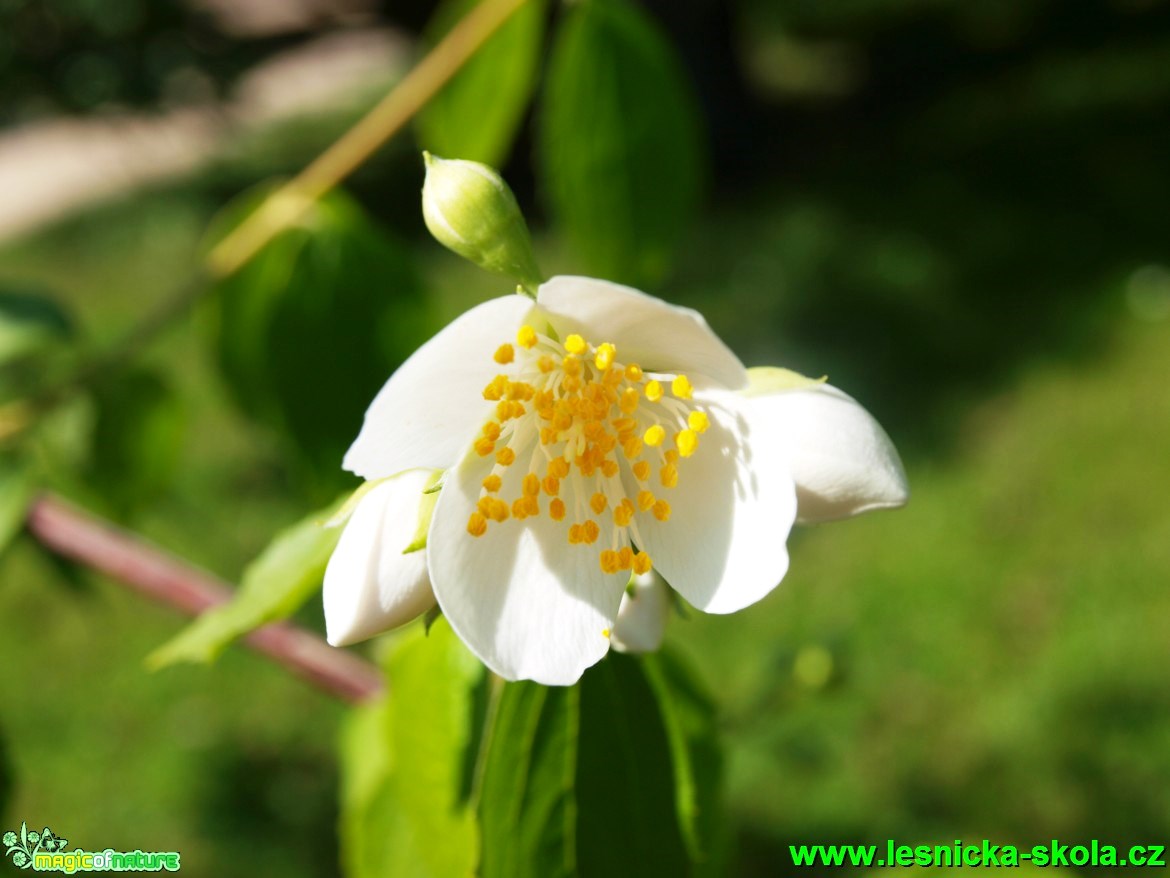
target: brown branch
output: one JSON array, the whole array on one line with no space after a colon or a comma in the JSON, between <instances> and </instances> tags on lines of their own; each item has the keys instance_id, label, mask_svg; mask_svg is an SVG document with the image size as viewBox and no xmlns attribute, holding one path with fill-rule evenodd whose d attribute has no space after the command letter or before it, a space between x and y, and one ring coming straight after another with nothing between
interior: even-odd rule
<instances>
[{"instance_id":1,"label":"brown branch","mask_svg":"<svg viewBox=\"0 0 1170 878\"><path fill-rule=\"evenodd\" d=\"M234 589L218 578L178 559L137 536L84 511L49 493L34 501L27 516L27 528L35 538L52 551L127 584L145 596L193 616L231 600ZM381 693L384 681L377 667L351 653L335 649L308 630L288 623L273 623L251 632L242 641L322 690L345 701L356 703Z\"/></svg>"}]
</instances>

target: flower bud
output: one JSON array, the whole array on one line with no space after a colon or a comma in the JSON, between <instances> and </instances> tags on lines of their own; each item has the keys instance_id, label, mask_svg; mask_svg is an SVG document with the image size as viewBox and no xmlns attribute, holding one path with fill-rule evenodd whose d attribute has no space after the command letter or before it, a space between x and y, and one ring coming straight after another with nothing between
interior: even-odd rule
<instances>
[{"instance_id":1,"label":"flower bud","mask_svg":"<svg viewBox=\"0 0 1170 878\"><path fill-rule=\"evenodd\" d=\"M428 229L440 243L486 270L510 276L534 293L541 280L525 222L512 192L497 172L484 164L463 160L446 160L424 152L426 176L422 192L423 215Z\"/></svg>"}]
</instances>

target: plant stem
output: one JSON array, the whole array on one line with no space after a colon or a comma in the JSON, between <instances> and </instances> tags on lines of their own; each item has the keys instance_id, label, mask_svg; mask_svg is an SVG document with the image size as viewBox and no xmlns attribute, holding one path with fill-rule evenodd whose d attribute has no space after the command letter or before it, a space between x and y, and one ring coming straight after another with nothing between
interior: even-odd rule
<instances>
[{"instance_id":1,"label":"plant stem","mask_svg":"<svg viewBox=\"0 0 1170 878\"><path fill-rule=\"evenodd\" d=\"M27 515L28 531L49 550L100 572L131 587L147 597L195 616L230 600L235 592L227 583L202 570L184 562L135 535L86 512L53 495L45 493L34 502ZM243 642L327 693L347 702L357 703L378 695L384 688L383 678L377 667L351 653L334 648L306 629L287 623L274 623L258 629L243 638Z\"/></svg>"}]
</instances>

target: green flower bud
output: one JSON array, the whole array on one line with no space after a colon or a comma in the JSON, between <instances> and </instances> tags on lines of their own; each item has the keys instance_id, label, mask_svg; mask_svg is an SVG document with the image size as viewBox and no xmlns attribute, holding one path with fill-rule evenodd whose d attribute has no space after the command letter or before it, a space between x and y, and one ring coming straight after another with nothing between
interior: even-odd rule
<instances>
[{"instance_id":1,"label":"green flower bud","mask_svg":"<svg viewBox=\"0 0 1170 878\"><path fill-rule=\"evenodd\" d=\"M426 176L422 192L423 215L428 229L441 244L485 269L512 277L533 294L542 280L533 254L528 230L513 193L497 172L484 164L463 160L445 160L424 152Z\"/></svg>"}]
</instances>

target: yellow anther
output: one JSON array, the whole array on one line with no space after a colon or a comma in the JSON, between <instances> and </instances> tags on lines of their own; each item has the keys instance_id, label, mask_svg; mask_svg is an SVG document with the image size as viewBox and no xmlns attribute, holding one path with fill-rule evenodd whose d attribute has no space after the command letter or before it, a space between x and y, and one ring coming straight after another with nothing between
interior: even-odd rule
<instances>
[{"instance_id":1,"label":"yellow anther","mask_svg":"<svg viewBox=\"0 0 1170 878\"><path fill-rule=\"evenodd\" d=\"M509 403L509 417L513 419L518 418L525 414L526 410L524 405L520 402L514 401Z\"/></svg>"},{"instance_id":2,"label":"yellow anther","mask_svg":"<svg viewBox=\"0 0 1170 878\"><path fill-rule=\"evenodd\" d=\"M553 476L549 475L544 478L542 485L544 492L550 496L554 497L559 494L560 486L560 480Z\"/></svg>"},{"instance_id":3,"label":"yellow anther","mask_svg":"<svg viewBox=\"0 0 1170 878\"><path fill-rule=\"evenodd\" d=\"M538 367L541 372L546 374L552 371L556 368L556 360L551 356L546 354L541 356L538 361Z\"/></svg>"},{"instance_id":4,"label":"yellow anther","mask_svg":"<svg viewBox=\"0 0 1170 878\"><path fill-rule=\"evenodd\" d=\"M661 383L656 380L652 380L645 385L644 392L647 399L652 402L658 402L662 397L664 392Z\"/></svg>"},{"instance_id":5,"label":"yellow anther","mask_svg":"<svg viewBox=\"0 0 1170 878\"><path fill-rule=\"evenodd\" d=\"M500 364L508 364L514 361L514 349L512 345L505 343L499 347L493 355L493 359Z\"/></svg>"},{"instance_id":6,"label":"yellow anther","mask_svg":"<svg viewBox=\"0 0 1170 878\"><path fill-rule=\"evenodd\" d=\"M616 349L614 345L610 343L604 343L598 347L594 360L597 369L604 371L608 370L612 365L616 356Z\"/></svg>"},{"instance_id":7,"label":"yellow anther","mask_svg":"<svg viewBox=\"0 0 1170 878\"><path fill-rule=\"evenodd\" d=\"M639 438L635 436L626 440L623 444L623 452L628 460L636 457L643 451L643 441Z\"/></svg>"},{"instance_id":8,"label":"yellow anther","mask_svg":"<svg viewBox=\"0 0 1170 878\"><path fill-rule=\"evenodd\" d=\"M607 459L602 461L601 467L603 474L606 478L613 478L618 474L619 466L615 460Z\"/></svg>"},{"instance_id":9,"label":"yellow anther","mask_svg":"<svg viewBox=\"0 0 1170 878\"><path fill-rule=\"evenodd\" d=\"M639 403L639 395L636 388L627 388L621 392L619 399L619 407L622 413L628 415L632 414L637 410Z\"/></svg>"},{"instance_id":10,"label":"yellow anther","mask_svg":"<svg viewBox=\"0 0 1170 878\"><path fill-rule=\"evenodd\" d=\"M502 522L507 520L509 516L508 504L502 500L493 498L490 505L489 517L498 522Z\"/></svg>"},{"instance_id":11,"label":"yellow anther","mask_svg":"<svg viewBox=\"0 0 1170 878\"><path fill-rule=\"evenodd\" d=\"M647 446L656 447L661 445L665 439L666 433L664 428L660 425L656 424L647 429L643 436L643 440Z\"/></svg>"},{"instance_id":12,"label":"yellow anther","mask_svg":"<svg viewBox=\"0 0 1170 878\"><path fill-rule=\"evenodd\" d=\"M694 454L698 447L699 441L697 433L690 429L684 429L675 435L675 442L681 457L688 458Z\"/></svg>"},{"instance_id":13,"label":"yellow anther","mask_svg":"<svg viewBox=\"0 0 1170 878\"><path fill-rule=\"evenodd\" d=\"M476 508L478 512L486 516L490 517L494 501L492 497L484 496L479 498Z\"/></svg>"},{"instance_id":14,"label":"yellow anther","mask_svg":"<svg viewBox=\"0 0 1170 878\"><path fill-rule=\"evenodd\" d=\"M624 376L628 381L636 383L641 381L643 375L643 371L639 365L635 364L628 364L625 369Z\"/></svg>"},{"instance_id":15,"label":"yellow anther","mask_svg":"<svg viewBox=\"0 0 1170 878\"><path fill-rule=\"evenodd\" d=\"M682 399L690 399L692 396L693 388L689 380L686 375L681 374L672 380L671 390L675 397Z\"/></svg>"},{"instance_id":16,"label":"yellow anther","mask_svg":"<svg viewBox=\"0 0 1170 878\"><path fill-rule=\"evenodd\" d=\"M500 432L500 425L494 421L490 421L485 423L482 429L482 432L485 437L493 442L499 438Z\"/></svg>"},{"instance_id":17,"label":"yellow anther","mask_svg":"<svg viewBox=\"0 0 1170 878\"><path fill-rule=\"evenodd\" d=\"M591 544L595 542L599 537L600 533L600 529L596 522L592 520L588 520L582 524L583 537L585 542Z\"/></svg>"},{"instance_id":18,"label":"yellow anther","mask_svg":"<svg viewBox=\"0 0 1170 878\"><path fill-rule=\"evenodd\" d=\"M579 524L573 524L569 526L568 535L568 542L571 544L580 544L583 540L582 526Z\"/></svg>"},{"instance_id":19,"label":"yellow anther","mask_svg":"<svg viewBox=\"0 0 1170 878\"><path fill-rule=\"evenodd\" d=\"M550 461L548 468L549 475L559 478L563 478L568 475L570 466L568 461L561 456Z\"/></svg>"},{"instance_id":20,"label":"yellow anther","mask_svg":"<svg viewBox=\"0 0 1170 878\"><path fill-rule=\"evenodd\" d=\"M474 537L482 536L486 532L487 526L487 520L484 515L478 512L473 512L470 516L468 521L467 528L468 533Z\"/></svg>"},{"instance_id":21,"label":"yellow anther","mask_svg":"<svg viewBox=\"0 0 1170 878\"><path fill-rule=\"evenodd\" d=\"M496 453L496 459L497 463L503 466L509 466L515 461L515 452L509 447L500 448Z\"/></svg>"},{"instance_id":22,"label":"yellow anther","mask_svg":"<svg viewBox=\"0 0 1170 878\"><path fill-rule=\"evenodd\" d=\"M709 427L709 419L705 412L696 410L691 412L688 416L688 425L696 434L704 434Z\"/></svg>"},{"instance_id":23,"label":"yellow anther","mask_svg":"<svg viewBox=\"0 0 1170 878\"><path fill-rule=\"evenodd\" d=\"M646 553L641 551L636 553L633 559L633 573L641 575L648 573L652 566L652 558Z\"/></svg>"},{"instance_id":24,"label":"yellow anther","mask_svg":"<svg viewBox=\"0 0 1170 878\"><path fill-rule=\"evenodd\" d=\"M603 379L603 385L612 388L617 386L623 381L624 374L623 370L616 366L608 366ZM598 367L601 368L600 363L597 363Z\"/></svg>"},{"instance_id":25,"label":"yellow anther","mask_svg":"<svg viewBox=\"0 0 1170 878\"><path fill-rule=\"evenodd\" d=\"M653 507L653 514L656 519L663 522L668 521L671 515L671 508L668 502L660 499L656 501Z\"/></svg>"},{"instance_id":26,"label":"yellow anther","mask_svg":"<svg viewBox=\"0 0 1170 878\"><path fill-rule=\"evenodd\" d=\"M529 497L534 497L540 493L540 479L536 474L530 472L524 476L522 483L522 488L523 494Z\"/></svg>"},{"instance_id":27,"label":"yellow anther","mask_svg":"<svg viewBox=\"0 0 1170 878\"><path fill-rule=\"evenodd\" d=\"M517 333L517 344L526 349L530 349L535 346L538 340L536 331L530 325L522 325Z\"/></svg>"},{"instance_id":28,"label":"yellow anther","mask_svg":"<svg viewBox=\"0 0 1170 878\"><path fill-rule=\"evenodd\" d=\"M586 351L589 346L582 336L575 334L571 334L565 339L564 346L569 353L579 355Z\"/></svg>"},{"instance_id":29,"label":"yellow anther","mask_svg":"<svg viewBox=\"0 0 1170 878\"><path fill-rule=\"evenodd\" d=\"M612 427L619 432L630 432L637 428L637 420L629 417L622 417L611 420Z\"/></svg>"},{"instance_id":30,"label":"yellow anther","mask_svg":"<svg viewBox=\"0 0 1170 878\"><path fill-rule=\"evenodd\" d=\"M598 440L597 445L598 448L603 454L607 454L615 448L619 438L611 434L605 434Z\"/></svg>"},{"instance_id":31,"label":"yellow anther","mask_svg":"<svg viewBox=\"0 0 1170 878\"><path fill-rule=\"evenodd\" d=\"M661 483L664 487L671 488L676 487L678 480L678 470L676 464L667 464L660 469L660 479Z\"/></svg>"},{"instance_id":32,"label":"yellow anther","mask_svg":"<svg viewBox=\"0 0 1170 878\"><path fill-rule=\"evenodd\" d=\"M632 468L634 476L640 481L645 481L650 478L651 470L651 464L647 461L643 460L634 464Z\"/></svg>"},{"instance_id":33,"label":"yellow anther","mask_svg":"<svg viewBox=\"0 0 1170 878\"><path fill-rule=\"evenodd\" d=\"M491 492L496 492L501 488L502 480L500 476L496 474L492 474L484 478L482 485L485 490Z\"/></svg>"},{"instance_id":34,"label":"yellow anther","mask_svg":"<svg viewBox=\"0 0 1170 878\"><path fill-rule=\"evenodd\" d=\"M570 375L566 375L563 386L566 392L570 394L577 393L581 388L581 381L579 377Z\"/></svg>"},{"instance_id":35,"label":"yellow anther","mask_svg":"<svg viewBox=\"0 0 1170 878\"><path fill-rule=\"evenodd\" d=\"M512 404L509 400L500 400L497 404L495 409L496 417L502 422L511 418Z\"/></svg>"},{"instance_id":36,"label":"yellow anther","mask_svg":"<svg viewBox=\"0 0 1170 878\"><path fill-rule=\"evenodd\" d=\"M628 526L633 517L635 511L633 506L629 499L625 498L620 505L614 508L613 517L615 525L622 527Z\"/></svg>"},{"instance_id":37,"label":"yellow anther","mask_svg":"<svg viewBox=\"0 0 1170 878\"><path fill-rule=\"evenodd\" d=\"M600 514L607 508L608 502L607 497L602 493L598 492L593 494L590 500L590 506L596 514Z\"/></svg>"},{"instance_id":38,"label":"yellow anther","mask_svg":"<svg viewBox=\"0 0 1170 878\"><path fill-rule=\"evenodd\" d=\"M486 400L493 401L500 400L503 396L504 392L508 385L508 380L506 376L502 375L498 375L484 388L482 396Z\"/></svg>"},{"instance_id":39,"label":"yellow anther","mask_svg":"<svg viewBox=\"0 0 1170 878\"><path fill-rule=\"evenodd\" d=\"M611 550L603 550L599 556L600 566L603 572L608 574L617 573L620 569L618 565L618 553Z\"/></svg>"},{"instance_id":40,"label":"yellow anther","mask_svg":"<svg viewBox=\"0 0 1170 878\"><path fill-rule=\"evenodd\" d=\"M678 462L679 458L678 450L670 449L663 453L667 463L673 464Z\"/></svg>"},{"instance_id":41,"label":"yellow anther","mask_svg":"<svg viewBox=\"0 0 1170 878\"><path fill-rule=\"evenodd\" d=\"M573 420L572 414L564 410L560 410L555 413L553 420L553 428L560 431L568 430L572 426Z\"/></svg>"},{"instance_id":42,"label":"yellow anther","mask_svg":"<svg viewBox=\"0 0 1170 878\"><path fill-rule=\"evenodd\" d=\"M529 516L528 515L525 503L525 498L521 497L516 499L512 505L512 516L518 520L522 520Z\"/></svg>"},{"instance_id":43,"label":"yellow anther","mask_svg":"<svg viewBox=\"0 0 1170 878\"><path fill-rule=\"evenodd\" d=\"M540 441L542 445L547 445L551 444L557 440L557 432L554 428L548 427L542 427L540 431Z\"/></svg>"},{"instance_id":44,"label":"yellow anther","mask_svg":"<svg viewBox=\"0 0 1170 878\"><path fill-rule=\"evenodd\" d=\"M482 457L492 453L494 449L494 442L486 437L480 437L475 442L473 447L477 454Z\"/></svg>"},{"instance_id":45,"label":"yellow anther","mask_svg":"<svg viewBox=\"0 0 1170 878\"><path fill-rule=\"evenodd\" d=\"M633 552L631 548L627 546L620 549L618 553L618 565L620 570L628 570L632 567L633 559Z\"/></svg>"},{"instance_id":46,"label":"yellow anther","mask_svg":"<svg viewBox=\"0 0 1170 878\"><path fill-rule=\"evenodd\" d=\"M580 375L582 370L581 360L577 356L570 355L562 358L562 369L566 376L575 377Z\"/></svg>"},{"instance_id":47,"label":"yellow anther","mask_svg":"<svg viewBox=\"0 0 1170 878\"><path fill-rule=\"evenodd\" d=\"M583 432L587 440L595 442L602 437L605 433L604 427L602 423L597 421L589 421L584 425Z\"/></svg>"},{"instance_id":48,"label":"yellow anther","mask_svg":"<svg viewBox=\"0 0 1170 878\"><path fill-rule=\"evenodd\" d=\"M650 509L655 505L656 499L652 492L645 490L638 492L637 499L638 506L641 511L646 511Z\"/></svg>"},{"instance_id":49,"label":"yellow anther","mask_svg":"<svg viewBox=\"0 0 1170 878\"><path fill-rule=\"evenodd\" d=\"M549 514L552 519L556 521L562 521L566 515L566 508L564 502L559 498L555 498L550 502L549 509Z\"/></svg>"}]
</instances>

